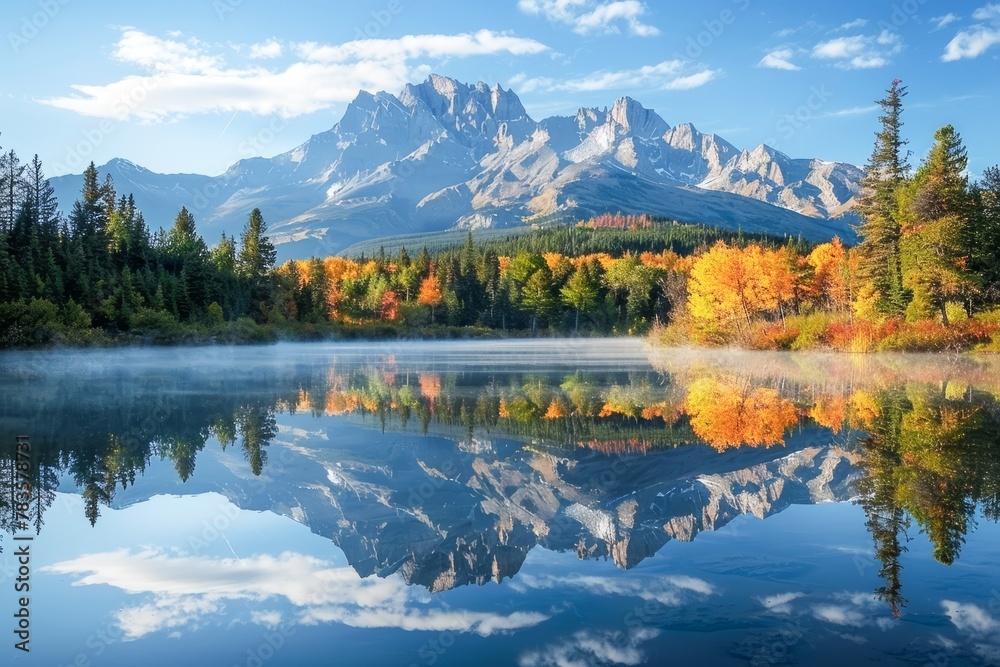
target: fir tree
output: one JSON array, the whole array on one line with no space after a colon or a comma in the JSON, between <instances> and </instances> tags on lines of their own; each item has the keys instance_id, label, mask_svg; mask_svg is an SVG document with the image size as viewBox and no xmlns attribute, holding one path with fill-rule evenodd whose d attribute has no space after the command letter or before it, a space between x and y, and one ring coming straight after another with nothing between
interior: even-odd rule
<instances>
[{"instance_id":1,"label":"fir tree","mask_svg":"<svg viewBox=\"0 0 1000 667\"><path fill-rule=\"evenodd\" d=\"M950 124L935 132L935 142L928 157L911 181L899 189L899 215L902 237L901 245L904 286L913 292L913 298L907 310L909 319L926 319L933 316L932 310L940 312L943 323L948 325L947 300L969 295L975 282L967 269L970 237L969 224L970 203L965 172L968 160L960 137Z\"/></svg>"},{"instance_id":2,"label":"fir tree","mask_svg":"<svg viewBox=\"0 0 1000 667\"><path fill-rule=\"evenodd\" d=\"M886 97L876 102L884 113L879 119L883 127L876 135L875 147L866 169L866 174L862 184L863 193L857 207L861 222L857 230L861 240L859 249L864 259L865 276L880 293L879 309L888 314L901 315L909 301L903 287L900 245L901 233L897 210L897 190L905 181L909 167L907 153L902 152L907 142L901 137L902 119L902 102L908 91L897 78L887 91Z\"/></svg>"}]
</instances>

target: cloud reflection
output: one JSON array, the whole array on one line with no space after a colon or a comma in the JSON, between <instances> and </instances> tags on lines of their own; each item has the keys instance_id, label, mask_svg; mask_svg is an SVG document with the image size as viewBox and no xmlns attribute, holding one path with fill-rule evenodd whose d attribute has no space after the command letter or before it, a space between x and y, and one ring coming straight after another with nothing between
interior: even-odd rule
<instances>
[{"instance_id":1,"label":"cloud reflection","mask_svg":"<svg viewBox=\"0 0 1000 667\"><path fill-rule=\"evenodd\" d=\"M293 552L236 559L174 555L152 548L137 551L125 550L86 555L46 567L45 571L78 577L74 586L107 585L133 595L150 595L153 599L121 609L113 615L126 640L134 640L162 630L193 629L213 615L223 613L227 602L246 601L273 603L283 598L295 608L293 622L304 624L335 622L353 627L468 632L485 636L530 627L547 620L549 616L535 612L498 613L444 608L415 589L408 588L399 577L362 579L351 567L336 567L321 559ZM259 611L251 614L251 622L269 626L281 620L280 611Z\"/></svg>"},{"instance_id":2,"label":"cloud reflection","mask_svg":"<svg viewBox=\"0 0 1000 667\"><path fill-rule=\"evenodd\" d=\"M539 649L522 654L518 661L519 667L583 667L593 665L638 665L646 663L646 655L640 645L658 636L661 632L657 629L641 628L624 633L618 632L578 631L567 639L549 644Z\"/></svg>"}]
</instances>

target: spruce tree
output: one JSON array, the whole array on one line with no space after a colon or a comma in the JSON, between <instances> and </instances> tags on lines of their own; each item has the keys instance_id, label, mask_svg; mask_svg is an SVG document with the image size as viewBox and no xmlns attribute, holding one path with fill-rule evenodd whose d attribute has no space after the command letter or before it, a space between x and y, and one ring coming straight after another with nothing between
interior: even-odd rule
<instances>
[{"instance_id":1,"label":"spruce tree","mask_svg":"<svg viewBox=\"0 0 1000 667\"><path fill-rule=\"evenodd\" d=\"M980 280L980 289L971 307L981 308L1000 303L1000 165L985 169L982 179L973 185L970 192L971 208L971 221L969 234L970 260L969 268Z\"/></svg>"},{"instance_id":2,"label":"spruce tree","mask_svg":"<svg viewBox=\"0 0 1000 667\"><path fill-rule=\"evenodd\" d=\"M880 293L879 308L886 314L899 316L905 309L909 299L903 287L900 245L901 233L897 209L897 191L907 178L909 153L902 152L907 142L901 137L902 119L902 102L908 91L897 78L887 91L886 97L876 102L884 111L879 119L883 127L876 135L876 142L862 182L862 196L856 209L861 218L857 231L861 240L859 247L863 260L865 276Z\"/></svg>"},{"instance_id":3,"label":"spruce tree","mask_svg":"<svg viewBox=\"0 0 1000 667\"><path fill-rule=\"evenodd\" d=\"M248 309L259 321L263 321L269 309L269 302L273 296L268 286L269 273L275 264L276 254L274 246L266 235L267 227L260 210L255 208L251 213L240 239L240 248L236 264L237 274L241 280L240 301L245 302Z\"/></svg>"},{"instance_id":4,"label":"spruce tree","mask_svg":"<svg viewBox=\"0 0 1000 667\"><path fill-rule=\"evenodd\" d=\"M15 152L12 150L0 156L0 232L8 232L12 230L22 203L25 184L24 179L24 168Z\"/></svg>"},{"instance_id":5,"label":"spruce tree","mask_svg":"<svg viewBox=\"0 0 1000 667\"><path fill-rule=\"evenodd\" d=\"M949 299L969 298L975 281L967 269L970 237L969 221L970 203L966 170L968 159L961 138L951 125L937 130L932 149L912 180L899 189L899 217L902 235L901 245L904 286L914 294L907 311L908 319L926 319L939 311L944 324L948 324L947 303Z\"/></svg>"},{"instance_id":6,"label":"spruce tree","mask_svg":"<svg viewBox=\"0 0 1000 667\"><path fill-rule=\"evenodd\" d=\"M259 208L255 208L251 213L240 240L240 250L237 262L237 270L239 275L252 281L260 281L274 266L276 259L276 251L274 246L266 235L267 227Z\"/></svg>"}]
</instances>

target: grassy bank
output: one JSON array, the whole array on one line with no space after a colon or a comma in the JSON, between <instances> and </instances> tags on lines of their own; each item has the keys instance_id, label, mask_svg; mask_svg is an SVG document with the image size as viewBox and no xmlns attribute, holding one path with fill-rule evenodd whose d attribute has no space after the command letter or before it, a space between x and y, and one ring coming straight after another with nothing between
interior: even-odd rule
<instances>
[{"instance_id":1,"label":"grassy bank","mask_svg":"<svg viewBox=\"0 0 1000 667\"><path fill-rule=\"evenodd\" d=\"M896 317L873 322L854 320L846 313L817 313L787 316L783 321L758 321L732 328L724 332L699 330L696 323L682 319L667 325L654 325L648 337L654 345L667 346L690 345L706 347L737 347L751 350L832 351L857 353L898 351L903 352L1000 352L1000 308L968 317L962 310L955 310L948 325L938 320L907 321Z\"/></svg>"}]
</instances>

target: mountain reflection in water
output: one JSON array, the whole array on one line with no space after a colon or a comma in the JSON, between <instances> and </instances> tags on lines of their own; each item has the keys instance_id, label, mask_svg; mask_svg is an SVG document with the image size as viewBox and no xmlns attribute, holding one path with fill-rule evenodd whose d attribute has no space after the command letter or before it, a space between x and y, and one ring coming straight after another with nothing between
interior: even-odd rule
<instances>
[{"instance_id":1,"label":"mountain reflection in water","mask_svg":"<svg viewBox=\"0 0 1000 667\"><path fill-rule=\"evenodd\" d=\"M763 519L793 505L852 500L863 506L883 584L874 592L898 616L906 604L900 558L911 539L929 539L937 561L948 566L957 560L977 512L994 523L1000 512L1000 380L993 360L956 362L937 357L866 357L649 351L636 342L621 358L602 356L601 342L566 343L561 354L537 366L523 350L492 356L480 343L437 346L331 346L193 350L12 354L0 358L3 388L2 443L29 432L35 445L32 485L40 490L28 512L38 533L61 480L72 481L92 525L99 521L102 507L135 503L165 491L159 478L147 482L143 475L155 460L170 460L177 474L175 493L219 491L242 509L267 510L289 516L337 544L361 576L397 574L433 592L515 576L534 546L612 561L620 568L632 568L672 540L690 541L747 513ZM197 461L207 448L239 448L250 475L223 480L198 478ZM329 433L330 420L345 420L367 428L365 441L339 441ZM4 531L16 528L8 493L0 499ZM13 479L16 458L11 448L1 461L3 480Z\"/></svg>"}]
</instances>

